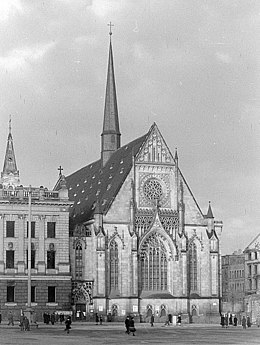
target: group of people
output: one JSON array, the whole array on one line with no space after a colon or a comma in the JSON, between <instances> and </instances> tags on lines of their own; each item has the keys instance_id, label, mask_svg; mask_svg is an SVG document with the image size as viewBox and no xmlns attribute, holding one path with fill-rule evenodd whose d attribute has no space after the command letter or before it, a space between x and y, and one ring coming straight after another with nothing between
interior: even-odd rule
<instances>
[{"instance_id":1,"label":"group of people","mask_svg":"<svg viewBox=\"0 0 260 345\"><path fill-rule=\"evenodd\" d=\"M62 313L59 314L54 312L50 314L49 312L44 312L43 316L43 320L45 324L49 324L51 322L52 326L53 325L58 322L60 322L62 324L64 322L65 318L64 314Z\"/></svg>"},{"instance_id":2,"label":"group of people","mask_svg":"<svg viewBox=\"0 0 260 345\"><path fill-rule=\"evenodd\" d=\"M27 316L23 315L25 314L23 312L20 317L20 323L19 321L20 330L23 331L28 331L30 330L30 326L29 319L28 320Z\"/></svg>"},{"instance_id":3,"label":"group of people","mask_svg":"<svg viewBox=\"0 0 260 345\"><path fill-rule=\"evenodd\" d=\"M135 329L134 317L132 316L127 316L125 320L125 325L126 329L125 333L129 334L132 333L134 337L135 336L136 328Z\"/></svg>"},{"instance_id":4,"label":"group of people","mask_svg":"<svg viewBox=\"0 0 260 345\"><path fill-rule=\"evenodd\" d=\"M234 315L234 318L232 314L228 314L228 313L226 314L222 314L221 316L221 320L220 325L221 323L222 328L228 328L228 326L232 326L232 325L236 327L238 324L238 320L237 315ZM251 327L251 321L249 316L243 316L241 322L241 324L244 329L247 327Z\"/></svg>"}]
</instances>

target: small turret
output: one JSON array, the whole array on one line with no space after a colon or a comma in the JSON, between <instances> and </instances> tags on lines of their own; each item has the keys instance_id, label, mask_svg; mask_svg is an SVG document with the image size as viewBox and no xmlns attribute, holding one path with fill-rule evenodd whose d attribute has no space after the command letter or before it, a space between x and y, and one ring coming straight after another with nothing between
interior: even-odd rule
<instances>
[{"instance_id":1,"label":"small turret","mask_svg":"<svg viewBox=\"0 0 260 345\"><path fill-rule=\"evenodd\" d=\"M7 142L6 154L5 155L3 170L1 174L1 181L2 185L6 188L10 186L15 187L19 185L20 183L19 176L19 172L17 168L14 150L13 141L11 131L11 119L10 117L9 124L9 132Z\"/></svg>"}]
</instances>

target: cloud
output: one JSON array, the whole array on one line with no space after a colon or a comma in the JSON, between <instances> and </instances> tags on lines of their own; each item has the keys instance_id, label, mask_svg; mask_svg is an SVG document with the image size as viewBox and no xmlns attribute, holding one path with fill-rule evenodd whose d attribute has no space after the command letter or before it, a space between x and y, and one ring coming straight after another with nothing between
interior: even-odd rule
<instances>
[{"instance_id":1,"label":"cloud","mask_svg":"<svg viewBox=\"0 0 260 345\"><path fill-rule=\"evenodd\" d=\"M14 49L6 56L4 56L0 57L0 67L1 67L6 70L11 71L17 70L18 68L22 68L27 66L32 63L40 59L51 49L52 49L55 44L54 42L51 42L46 44L38 45L31 47L25 47L18 49Z\"/></svg>"},{"instance_id":2,"label":"cloud","mask_svg":"<svg viewBox=\"0 0 260 345\"><path fill-rule=\"evenodd\" d=\"M122 7L123 2L122 1L114 0L107 1L101 0L93 0L91 8L95 15L96 15L99 17L104 17L110 12L114 14L112 15L115 15L115 11L117 11L121 10L123 6Z\"/></svg>"},{"instance_id":3,"label":"cloud","mask_svg":"<svg viewBox=\"0 0 260 345\"><path fill-rule=\"evenodd\" d=\"M20 0L1 0L0 3L0 22L6 21L12 16L18 13L23 13L23 8L22 4Z\"/></svg>"}]
</instances>

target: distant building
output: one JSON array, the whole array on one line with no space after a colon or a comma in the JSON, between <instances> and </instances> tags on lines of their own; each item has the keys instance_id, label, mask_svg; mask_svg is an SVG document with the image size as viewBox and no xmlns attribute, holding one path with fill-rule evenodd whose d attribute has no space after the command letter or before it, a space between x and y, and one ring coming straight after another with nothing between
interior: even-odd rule
<instances>
[{"instance_id":1,"label":"distant building","mask_svg":"<svg viewBox=\"0 0 260 345\"><path fill-rule=\"evenodd\" d=\"M28 226L29 192L32 192L31 243L31 298L32 306L39 318L44 311L67 310L71 308L71 280L69 256L69 210L68 192L63 177L61 177L61 189L55 192L42 187L36 188L31 188L20 185L19 172L17 168L10 126L3 170L1 174L0 196L0 306L3 319L10 310L18 318L22 309L26 309L28 294L27 268L28 264Z\"/></svg>"},{"instance_id":2,"label":"distant building","mask_svg":"<svg viewBox=\"0 0 260 345\"><path fill-rule=\"evenodd\" d=\"M220 241L223 222L215 220L210 203L207 212L203 213L180 169L177 151L173 155L156 124L152 124L148 132L121 147L121 136L119 125L112 47L110 40L103 128L101 136L101 156L95 161L66 177L70 200L74 202L70 210L70 251L73 286L72 297L76 314L90 316L96 313L106 315L115 320L123 320L127 314L132 313L148 320L153 313L157 322L164 322L167 314L177 315L181 313L186 320L192 319L199 322L219 317L221 285L220 280L221 274ZM59 190L60 180L54 189ZM174 121L171 125L174 134Z\"/></svg>"},{"instance_id":3,"label":"distant building","mask_svg":"<svg viewBox=\"0 0 260 345\"><path fill-rule=\"evenodd\" d=\"M260 320L260 233L249 244L244 250L245 256L245 275L246 279L245 290L246 295L245 302L245 310L247 314L251 316L252 321L255 322L259 318Z\"/></svg>"},{"instance_id":4,"label":"distant building","mask_svg":"<svg viewBox=\"0 0 260 345\"><path fill-rule=\"evenodd\" d=\"M245 284L245 254L241 250L229 255L222 256L222 312L238 313L244 310Z\"/></svg>"}]
</instances>

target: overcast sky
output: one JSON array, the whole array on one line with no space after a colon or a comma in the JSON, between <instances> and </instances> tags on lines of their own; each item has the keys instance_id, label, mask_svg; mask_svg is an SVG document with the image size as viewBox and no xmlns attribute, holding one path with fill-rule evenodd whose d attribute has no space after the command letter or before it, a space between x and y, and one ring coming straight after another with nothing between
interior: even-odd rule
<instances>
[{"instance_id":1,"label":"overcast sky","mask_svg":"<svg viewBox=\"0 0 260 345\"><path fill-rule=\"evenodd\" d=\"M215 219L223 221L222 253L228 254L239 248L244 249L260 231L260 67L260 1L238 0L207 1L163 0L158 1L124 0L0 0L0 132L0 161L4 161L8 128L9 115L12 114L12 130L18 167L22 184L53 188L58 176L57 166L62 165L67 175L99 158L102 126L109 39L107 22L114 23L112 36L122 145L148 131L152 123L156 122L171 151L178 147L180 168L203 212L207 212L208 203L210 199Z\"/></svg>"}]
</instances>

